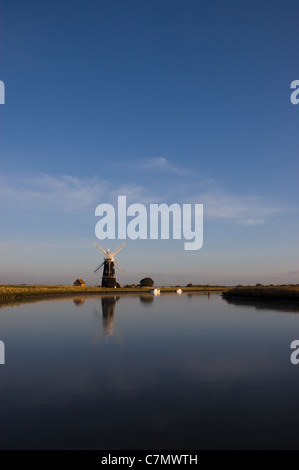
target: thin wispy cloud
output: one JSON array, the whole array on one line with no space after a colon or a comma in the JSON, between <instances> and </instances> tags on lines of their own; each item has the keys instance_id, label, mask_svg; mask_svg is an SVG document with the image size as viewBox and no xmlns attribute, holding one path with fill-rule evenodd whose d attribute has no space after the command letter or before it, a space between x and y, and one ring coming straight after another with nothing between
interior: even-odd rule
<instances>
[{"instance_id":1,"label":"thin wispy cloud","mask_svg":"<svg viewBox=\"0 0 299 470\"><path fill-rule=\"evenodd\" d=\"M0 206L5 209L36 211L55 211L59 213L63 213L88 210L92 213L97 205L101 203L110 203L117 204L117 195L126 195L128 203L139 203L146 204L167 202L162 193L158 193L143 185L132 182L125 185L98 178L80 178L69 175L52 176L52 175L44 174L40 175L17 177L0 176ZM169 185L167 198L168 202L187 203L204 203L204 215L206 219L217 220L224 220L253 227L266 223L269 218L285 211L285 209L263 198L243 195L233 194L226 190L215 189L215 181L209 188L205 187L205 191L201 192L201 185L191 187L188 183L181 182L179 187L175 185Z\"/></svg>"},{"instance_id":2,"label":"thin wispy cloud","mask_svg":"<svg viewBox=\"0 0 299 470\"><path fill-rule=\"evenodd\" d=\"M53 210L63 212L70 212L84 209L91 206L103 196L108 188L108 183L102 180L96 178L90 179L82 179L68 175L54 176L44 174L40 175L14 178L0 176L0 205L4 208L17 208L27 210L38 210L49 211Z\"/></svg>"},{"instance_id":3,"label":"thin wispy cloud","mask_svg":"<svg viewBox=\"0 0 299 470\"><path fill-rule=\"evenodd\" d=\"M214 219L220 219L234 221L240 224L248 226L257 226L266 223L267 219L285 211L285 209L260 197L256 197L243 195L233 195L226 191L218 191L217 192L213 191L209 191L199 195L197 200L204 204L204 208L205 216Z\"/></svg>"},{"instance_id":4,"label":"thin wispy cloud","mask_svg":"<svg viewBox=\"0 0 299 470\"><path fill-rule=\"evenodd\" d=\"M156 171L172 173L179 175L187 175L192 173L190 170L185 168L173 165L171 162L164 157L152 157L147 159L138 166L142 169L144 169L154 171Z\"/></svg>"}]
</instances>

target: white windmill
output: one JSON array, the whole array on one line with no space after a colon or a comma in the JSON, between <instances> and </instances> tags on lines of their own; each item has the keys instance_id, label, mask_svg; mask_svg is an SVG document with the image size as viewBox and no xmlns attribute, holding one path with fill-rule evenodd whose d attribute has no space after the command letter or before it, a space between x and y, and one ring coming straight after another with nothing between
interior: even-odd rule
<instances>
[{"instance_id":1,"label":"white windmill","mask_svg":"<svg viewBox=\"0 0 299 470\"><path fill-rule=\"evenodd\" d=\"M116 281L115 266L120 270L118 271L124 272L123 268L115 261L114 257L126 244L124 241L117 249L112 252L111 253L109 248L106 252L97 242L95 244L99 250L103 253L105 257L103 263L93 272L96 273L103 265L102 287L112 288L116 287Z\"/></svg>"}]
</instances>

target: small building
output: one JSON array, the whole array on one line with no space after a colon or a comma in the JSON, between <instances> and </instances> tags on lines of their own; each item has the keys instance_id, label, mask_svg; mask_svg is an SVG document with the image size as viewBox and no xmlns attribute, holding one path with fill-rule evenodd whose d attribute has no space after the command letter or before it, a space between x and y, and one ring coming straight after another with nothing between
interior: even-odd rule
<instances>
[{"instance_id":1,"label":"small building","mask_svg":"<svg viewBox=\"0 0 299 470\"><path fill-rule=\"evenodd\" d=\"M81 279L77 279L74 283L73 285L75 286L84 287L86 286L86 283Z\"/></svg>"}]
</instances>

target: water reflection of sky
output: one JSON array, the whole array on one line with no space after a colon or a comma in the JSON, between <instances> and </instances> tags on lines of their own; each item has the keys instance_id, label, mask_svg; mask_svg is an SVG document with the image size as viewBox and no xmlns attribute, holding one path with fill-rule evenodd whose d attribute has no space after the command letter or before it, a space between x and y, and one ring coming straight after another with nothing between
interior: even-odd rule
<instances>
[{"instance_id":1,"label":"water reflection of sky","mask_svg":"<svg viewBox=\"0 0 299 470\"><path fill-rule=\"evenodd\" d=\"M295 416L299 411L296 398L299 387L299 369L290 364L290 345L292 340L299 339L299 316L270 308L257 309L252 305L229 304L218 296L162 296L153 298L149 296L88 298L76 303L71 299L22 305L17 307L8 307L0 311L0 335L6 346L6 365L0 367L0 447L5 448L68 448L135 449L170 448L269 447L276 446L293 447L299 442Z\"/></svg>"}]
</instances>

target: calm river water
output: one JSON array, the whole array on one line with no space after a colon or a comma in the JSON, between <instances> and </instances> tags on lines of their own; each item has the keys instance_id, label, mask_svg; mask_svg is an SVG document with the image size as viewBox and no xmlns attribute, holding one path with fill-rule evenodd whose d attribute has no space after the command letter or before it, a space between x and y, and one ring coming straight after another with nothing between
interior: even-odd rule
<instances>
[{"instance_id":1,"label":"calm river water","mask_svg":"<svg viewBox=\"0 0 299 470\"><path fill-rule=\"evenodd\" d=\"M238 449L276 449L299 448L299 366L293 366L290 361L290 343L299 337L299 308L285 305L229 303L216 294L211 296L170 294L157 297L145 296L95 297L36 302L0 309L0 338L6 345L6 364L0 366L0 449L76 449L131 450Z\"/></svg>"}]
</instances>

